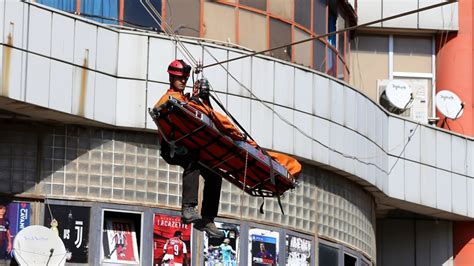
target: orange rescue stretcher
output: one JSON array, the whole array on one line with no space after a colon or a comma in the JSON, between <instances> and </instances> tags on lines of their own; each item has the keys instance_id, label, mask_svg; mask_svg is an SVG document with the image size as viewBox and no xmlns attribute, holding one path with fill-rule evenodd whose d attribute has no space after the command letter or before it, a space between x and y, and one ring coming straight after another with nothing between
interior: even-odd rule
<instances>
[{"instance_id":1,"label":"orange rescue stretcher","mask_svg":"<svg viewBox=\"0 0 474 266\"><path fill-rule=\"evenodd\" d=\"M244 141L235 141L219 131L209 117L193 107L170 96L169 100L157 108L149 109L150 114L158 128L159 135L170 145L172 151L180 146L189 149L200 149L199 160L200 164L215 172L252 196L273 197L278 197L286 191L294 188L296 184L295 179L288 170L263 152Z\"/></svg>"}]
</instances>

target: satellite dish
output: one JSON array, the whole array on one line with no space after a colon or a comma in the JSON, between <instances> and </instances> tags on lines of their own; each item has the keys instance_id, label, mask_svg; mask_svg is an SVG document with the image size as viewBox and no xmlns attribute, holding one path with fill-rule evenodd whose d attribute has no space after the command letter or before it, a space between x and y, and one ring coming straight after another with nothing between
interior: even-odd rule
<instances>
[{"instance_id":1,"label":"satellite dish","mask_svg":"<svg viewBox=\"0 0 474 266\"><path fill-rule=\"evenodd\" d=\"M386 87L386 88L380 97L380 104L385 107L388 111L392 113L399 114L403 113L406 109L411 107L413 100L412 90L410 86L404 82L400 80L390 80Z\"/></svg>"},{"instance_id":2,"label":"satellite dish","mask_svg":"<svg viewBox=\"0 0 474 266\"><path fill-rule=\"evenodd\" d=\"M450 91L446 90L441 90L443 91L439 91L436 95L436 106L439 112L442 114L447 118L454 120L462 116L464 107L464 104L456 94Z\"/></svg>"},{"instance_id":3,"label":"satellite dish","mask_svg":"<svg viewBox=\"0 0 474 266\"><path fill-rule=\"evenodd\" d=\"M66 259L66 250L64 244L58 235L52 229L39 225L31 225L21 230L15 237L13 244L14 257L20 265L65 265Z\"/></svg>"}]
</instances>

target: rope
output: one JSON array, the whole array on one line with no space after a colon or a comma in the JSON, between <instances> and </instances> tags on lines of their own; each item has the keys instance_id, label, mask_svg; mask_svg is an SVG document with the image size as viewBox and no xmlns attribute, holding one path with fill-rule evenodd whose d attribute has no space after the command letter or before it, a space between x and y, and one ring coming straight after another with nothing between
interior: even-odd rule
<instances>
[{"instance_id":1,"label":"rope","mask_svg":"<svg viewBox=\"0 0 474 266\"><path fill-rule=\"evenodd\" d=\"M223 61L214 63L208 65L202 66L202 69L220 64L242 59L248 57L249 57L279 49L285 48L289 46L293 46L299 44L314 40L318 40L334 35L348 31L351 31L359 28L364 27L386 21L391 20L405 16L415 13L421 12L456 2L458 1L456 0L452 1L443 2L436 4L417 9L406 12L401 13L388 17L361 24L354 26L345 28L331 32L325 34L319 35L298 41L283 45L256 52L250 54L237 57Z\"/></svg>"},{"instance_id":2,"label":"rope","mask_svg":"<svg viewBox=\"0 0 474 266\"><path fill-rule=\"evenodd\" d=\"M244 171L243 185L242 186L241 196L240 213L240 220L242 220L243 216L243 199L246 186L247 169L248 163L248 150L246 150L245 164Z\"/></svg>"}]
</instances>

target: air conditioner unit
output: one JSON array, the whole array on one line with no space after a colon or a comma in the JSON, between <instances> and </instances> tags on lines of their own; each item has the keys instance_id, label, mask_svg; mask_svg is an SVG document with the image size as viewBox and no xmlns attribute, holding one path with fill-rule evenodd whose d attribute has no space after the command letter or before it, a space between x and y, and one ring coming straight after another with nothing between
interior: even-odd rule
<instances>
[{"instance_id":1,"label":"air conditioner unit","mask_svg":"<svg viewBox=\"0 0 474 266\"><path fill-rule=\"evenodd\" d=\"M407 109L398 115L406 117L418 122L428 124L428 80L424 79L395 79L405 82L411 88L413 95L413 101ZM379 103L384 106L385 105L385 101L384 97L381 97L385 91L386 87L390 80L377 80L377 92Z\"/></svg>"}]
</instances>

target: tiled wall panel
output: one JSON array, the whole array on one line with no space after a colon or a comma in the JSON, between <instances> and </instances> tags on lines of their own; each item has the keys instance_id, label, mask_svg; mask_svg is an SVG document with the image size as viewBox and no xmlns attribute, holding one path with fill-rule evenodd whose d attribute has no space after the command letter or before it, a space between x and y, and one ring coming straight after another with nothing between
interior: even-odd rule
<instances>
[{"instance_id":1,"label":"tiled wall panel","mask_svg":"<svg viewBox=\"0 0 474 266\"><path fill-rule=\"evenodd\" d=\"M73 74L73 83L72 106L72 114L73 114L93 119L94 115L94 110L95 80L96 72L88 70L84 68L80 67L74 67Z\"/></svg>"},{"instance_id":2,"label":"tiled wall panel","mask_svg":"<svg viewBox=\"0 0 474 266\"><path fill-rule=\"evenodd\" d=\"M73 79L73 65L67 64L57 61L51 60L51 66L49 76L54 78L50 78L49 101L49 107L52 109L67 113L71 113L72 109L72 101Z\"/></svg>"},{"instance_id":3,"label":"tiled wall panel","mask_svg":"<svg viewBox=\"0 0 474 266\"><path fill-rule=\"evenodd\" d=\"M128 34L123 33L119 34L118 49L118 55L114 55L118 57L118 76L122 78L128 78L145 79L147 71L148 51L148 37L140 35Z\"/></svg>"},{"instance_id":4,"label":"tiled wall panel","mask_svg":"<svg viewBox=\"0 0 474 266\"><path fill-rule=\"evenodd\" d=\"M405 161L405 168L404 172L405 184L405 200L415 203L421 204L421 173L420 164L409 161Z\"/></svg>"},{"instance_id":5,"label":"tiled wall panel","mask_svg":"<svg viewBox=\"0 0 474 266\"><path fill-rule=\"evenodd\" d=\"M145 125L145 115L149 115L145 112L146 108L146 85L144 81L129 80L123 79L117 79L117 91L116 114L116 125L121 126L130 126L138 128L143 128ZM122 107L127 106L127 109Z\"/></svg>"},{"instance_id":6,"label":"tiled wall panel","mask_svg":"<svg viewBox=\"0 0 474 266\"><path fill-rule=\"evenodd\" d=\"M273 114L271 110L265 106L259 101L251 101L251 130L249 133L261 147L271 147L273 140L272 132L273 126ZM266 104L271 108L273 108L273 104Z\"/></svg>"},{"instance_id":7,"label":"tiled wall panel","mask_svg":"<svg viewBox=\"0 0 474 266\"><path fill-rule=\"evenodd\" d=\"M467 199L467 180L465 177L458 174L453 173L452 176L452 211L458 214L465 216L467 215L467 206L468 208Z\"/></svg>"},{"instance_id":8,"label":"tiled wall panel","mask_svg":"<svg viewBox=\"0 0 474 266\"><path fill-rule=\"evenodd\" d=\"M248 58L240 59L235 61L229 62L229 66L228 68L229 72L228 83L228 93L238 95L249 97L250 93L249 91L251 87L251 76L252 70L251 66L252 62L250 57L246 57ZM233 52L229 52L229 59L230 59L242 56L242 54Z\"/></svg>"},{"instance_id":9,"label":"tiled wall panel","mask_svg":"<svg viewBox=\"0 0 474 266\"><path fill-rule=\"evenodd\" d=\"M28 6L24 5L21 1L14 0L12 1L5 1L5 7L4 11L5 17L4 23L3 42L19 48L26 48L26 43L27 39L26 32L27 26L26 22L28 17L25 13L27 14L28 10Z\"/></svg>"},{"instance_id":10,"label":"tiled wall panel","mask_svg":"<svg viewBox=\"0 0 474 266\"><path fill-rule=\"evenodd\" d=\"M74 64L78 65L92 69L95 69L96 65L97 43L97 26L77 20L75 22L74 47Z\"/></svg>"},{"instance_id":11,"label":"tiled wall panel","mask_svg":"<svg viewBox=\"0 0 474 266\"><path fill-rule=\"evenodd\" d=\"M440 131L436 131L436 166L439 168L449 171L451 171L451 135Z\"/></svg>"},{"instance_id":12,"label":"tiled wall panel","mask_svg":"<svg viewBox=\"0 0 474 266\"><path fill-rule=\"evenodd\" d=\"M273 101L274 75L274 62L269 60L262 59L257 57L252 57L252 84L251 86L253 94L259 99L264 101L271 102Z\"/></svg>"},{"instance_id":13,"label":"tiled wall panel","mask_svg":"<svg viewBox=\"0 0 474 266\"><path fill-rule=\"evenodd\" d=\"M48 107L49 102L50 76L49 78L51 64L51 60L44 57L32 54L28 54L28 61L26 87L26 101L41 106Z\"/></svg>"},{"instance_id":14,"label":"tiled wall panel","mask_svg":"<svg viewBox=\"0 0 474 266\"><path fill-rule=\"evenodd\" d=\"M294 146L293 142L287 140L294 139L294 129L291 125L295 122L293 118L294 114L293 110L275 105L275 112L273 116L273 144L272 148L276 150L291 154L295 153L294 152Z\"/></svg>"},{"instance_id":15,"label":"tiled wall panel","mask_svg":"<svg viewBox=\"0 0 474 266\"><path fill-rule=\"evenodd\" d=\"M94 119L108 124L112 125L116 124L117 118L116 119L117 97L117 78L113 77L103 74L97 73L95 77L95 82L94 109Z\"/></svg>"},{"instance_id":16,"label":"tiled wall panel","mask_svg":"<svg viewBox=\"0 0 474 266\"><path fill-rule=\"evenodd\" d=\"M73 63L74 53L74 34L75 20L71 18L55 13L53 13L52 18L52 28L51 32L52 36L51 43L51 55L53 58ZM108 46L113 46L115 43L109 43ZM97 43L101 45L101 42Z\"/></svg>"},{"instance_id":17,"label":"tiled wall panel","mask_svg":"<svg viewBox=\"0 0 474 266\"><path fill-rule=\"evenodd\" d=\"M294 149L295 153L300 154L306 158L312 158L312 149L310 148L312 144L311 136L312 134L312 122L311 124L312 119L311 115L299 112L294 112L294 125L298 128L294 130Z\"/></svg>"},{"instance_id":18,"label":"tiled wall panel","mask_svg":"<svg viewBox=\"0 0 474 266\"><path fill-rule=\"evenodd\" d=\"M175 59L175 47L174 43L166 39L150 38L148 61L149 59L148 74L148 78L153 81L157 81L169 83L169 76L167 72L168 65Z\"/></svg>"},{"instance_id":19,"label":"tiled wall panel","mask_svg":"<svg viewBox=\"0 0 474 266\"><path fill-rule=\"evenodd\" d=\"M203 71L202 75L207 78L210 83L212 89L216 91L227 93L227 73L226 71L228 63L224 63L223 65L217 65L208 70ZM210 47L205 47L204 50L203 65L207 65L215 63L223 61L227 60L227 56L228 52L226 50Z\"/></svg>"},{"instance_id":20,"label":"tiled wall panel","mask_svg":"<svg viewBox=\"0 0 474 266\"><path fill-rule=\"evenodd\" d=\"M51 27L52 19L52 13L43 9L31 6L29 10L29 14L28 43L28 49L33 52L38 53L45 56L51 56L51 39L52 25Z\"/></svg>"},{"instance_id":21,"label":"tiled wall panel","mask_svg":"<svg viewBox=\"0 0 474 266\"><path fill-rule=\"evenodd\" d=\"M118 49L119 45L119 33L108 29L99 28L97 34L97 70L108 74L116 76L118 74L117 70L118 66L118 58L120 58ZM125 51L126 54L135 54L130 51ZM135 63L128 66L130 68L134 68ZM143 70L144 66L140 66L139 70ZM135 69L131 71L140 71ZM138 58L133 59L139 61Z\"/></svg>"},{"instance_id":22,"label":"tiled wall panel","mask_svg":"<svg viewBox=\"0 0 474 266\"><path fill-rule=\"evenodd\" d=\"M274 86L274 100L275 104L278 104L290 108L294 108L295 90L295 76L294 74L295 68L275 61L275 70L274 79L275 77Z\"/></svg>"},{"instance_id":23,"label":"tiled wall panel","mask_svg":"<svg viewBox=\"0 0 474 266\"><path fill-rule=\"evenodd\" d=\"M296 70L295 75L295 87L294 91L295 95L295 109L312 114L313 92L313 84L312 86L313 78L313 74L302 70Z\"/></svg>"},{"instance_id":24,"label":"tiled wall panel","mask_svg":"<svg viewBox=\"0 0 474 266\"><path fill-rule=\"evenodd\" d=\"M453 191L452 184L452 173L442 170L436 169L436 201L437 203L436 208L447 211L452 211L452 195Z\"/></svg>"}]
</instances>

